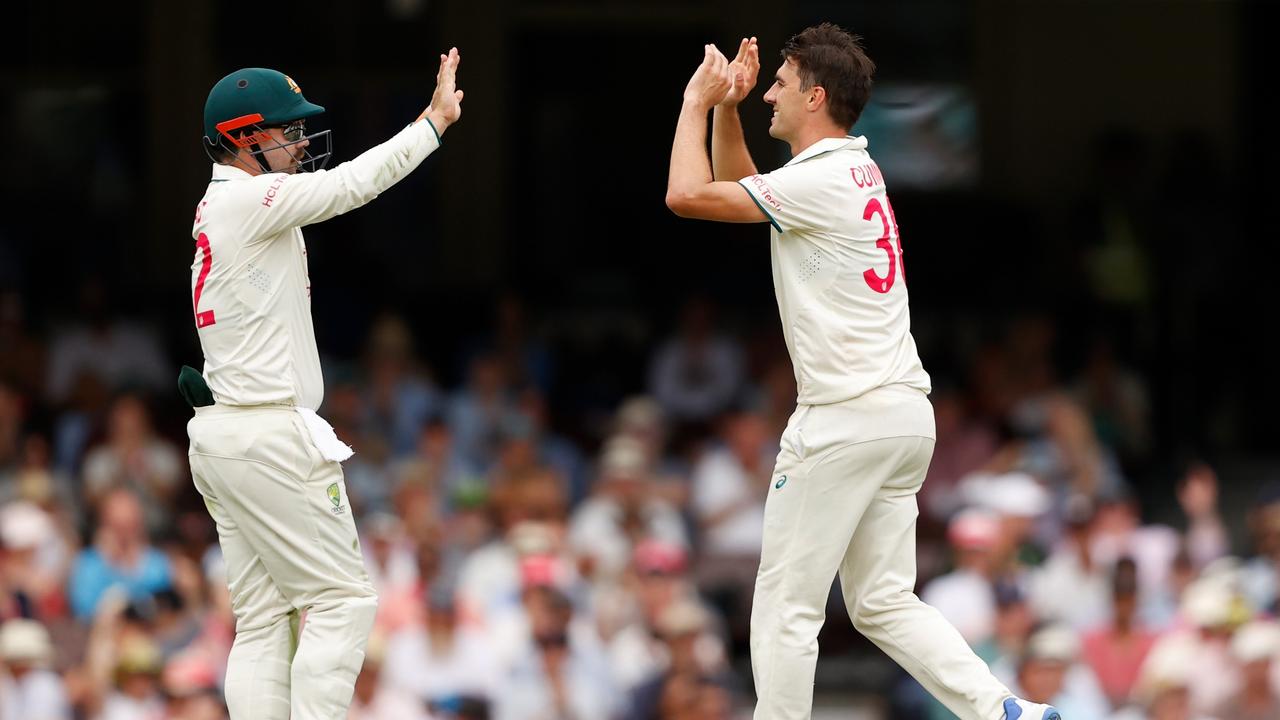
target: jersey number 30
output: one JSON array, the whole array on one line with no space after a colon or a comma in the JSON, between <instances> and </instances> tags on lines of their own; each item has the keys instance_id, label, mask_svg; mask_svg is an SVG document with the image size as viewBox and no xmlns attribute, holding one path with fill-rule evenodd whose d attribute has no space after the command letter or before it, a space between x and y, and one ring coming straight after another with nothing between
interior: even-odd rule
<instances>
[{"instance_id":1,"label":"jersey number 30","mask_svg":"<svg viewBox=\"0 0 1280 720\"><path fill-rule=\"evenodd\" d=\"M200 233L196 242L196 249L197 253L203 252L203 257L201 263L201 268L194 287L193 302L197 328L203 328L216 323L214 311L210 310L201 311L199 307L201 297L206 279L211 269L212 263L211 250L209 241L205 233Z\"/></svg>"},{"instance_id":2,"label":"jersey number 30","mask_svg":"<svg viewBox=\"0 0 1280 720\"><path fill-rule=\"evenodd\" d=\"M905 268L902 262L901 240L893 210L886 196L883 207L879 199L872 197L864 208L863 219L868 221L877 214L882 222L883 232L876 245L887 253L889 261L887 276L882 278L874 268L869 268L863 272L864 280L873 291L880 293L888 293L893 286L896 277L900 274L905 285ZM891 240L891 235L897 242L896 255Z\"/></svg>"}]
</instances>

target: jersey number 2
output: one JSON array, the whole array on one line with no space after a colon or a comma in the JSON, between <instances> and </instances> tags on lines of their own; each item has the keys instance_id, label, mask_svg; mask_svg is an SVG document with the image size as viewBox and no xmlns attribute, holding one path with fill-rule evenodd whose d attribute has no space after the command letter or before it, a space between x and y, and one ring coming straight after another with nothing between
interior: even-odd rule
<instances>
[{"instance_id":1,"label":"jersey number 2","mask_svg":"<svg viewBox=\"0 0 1280 720\"><path fill-rule=\"evenodd\" d=\"M873 291L887 294L894 284L896 278L900 273L905 284L905 268L902 262L901 240L893 210L886 196L883 205L878 198L871 198L864 209L863 220L870 220L874 215L878 215L882 223L883 233L876 243L877 247L885 251L888 256L889 262L887 277L881 277L874 268L868 268L863 274L865 282ZM896 256L891 241L891 234L897 243Z\"/></svg>"},{"instance_id":2,"label":"jersey number 2","mask_svg":"<svg viewBox=\"0 0 1280 720\"><path fill-rule=\"evenodd\" d=\"M211 269L212 263L211 250L209 241L205 233L200 233L196 242L196 248L197 252L203 251L203 255L201 267L194 289L193 302L197 328L203 328L216 323L214 311L210 310L200 311L199 306L206 279Z\"/></svg>"}]
</instances>

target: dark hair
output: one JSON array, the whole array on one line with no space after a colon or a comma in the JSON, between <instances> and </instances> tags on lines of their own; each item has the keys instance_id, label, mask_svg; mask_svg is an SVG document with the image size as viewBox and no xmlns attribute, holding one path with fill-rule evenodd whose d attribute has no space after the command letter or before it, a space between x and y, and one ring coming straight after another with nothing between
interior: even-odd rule
<instances>
[{"instance_id":1,"label":"dark hair","mask_svg":"<svg viewBox=\"0 0 1280 720\"><path fill-rule=\"evenodd\" d=\"M791 37L782 48L782 57L796 64L800 78L802 91L820 85L826 92L830 117L844 128L851 129L862 112L870 96L875 65L866 54L860 38L831 23L824 23L808 28Z\"/></svg>"}]
</instances>

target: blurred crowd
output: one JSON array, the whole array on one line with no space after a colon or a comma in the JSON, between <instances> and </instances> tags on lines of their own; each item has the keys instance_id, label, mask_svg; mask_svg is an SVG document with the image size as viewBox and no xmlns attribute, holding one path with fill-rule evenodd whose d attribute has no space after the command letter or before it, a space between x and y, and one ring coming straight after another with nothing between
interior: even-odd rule
<instances>
[{"instance_id":1,"label":"blurred crowd","mask_svg":"<svg viewBox=\"0 0 1280 720\"><path fill-rule=\"evenodd\" d=\"M766 496L778 439L796 399L786 355L758 352L702 301L691 302L652 355L636 393L576 423L557 411L557 352L513 300L460 361L462 381L446 386L424 362L410 325L394 315L373 322L362 354L354 362L326 362L325 416L357 453L344 468L366 562L380 596L379 613L352 704L351 720L596 720L711 720L749 716L748 620ZM920 502L920 594L947 617L1016 694L1055 705L1071 720L1248 720L1280 717L1280 627L1272 619L1280 589L1280 488L1263 488L1248 513L1223 514L1217 467L1193 458L1161 487L1181 511L1158 525L1145 515L1128 470L1151 453L1151 412L1145 382L1100 341L1076 378L1059 378L1051 354L1052 323L1031 318L983 344L956 377L936 376L937 449ZM40 335L27 328L20 295L0 295L0 719L209 720L225 717L220 686L234 632L215 530L191 485L174 361L152 328L107 314L88 314ZM907 677L879 689L889 718L951 718ZM849 625L835 612L827 625Z\"/></svg>"}]
</instances>

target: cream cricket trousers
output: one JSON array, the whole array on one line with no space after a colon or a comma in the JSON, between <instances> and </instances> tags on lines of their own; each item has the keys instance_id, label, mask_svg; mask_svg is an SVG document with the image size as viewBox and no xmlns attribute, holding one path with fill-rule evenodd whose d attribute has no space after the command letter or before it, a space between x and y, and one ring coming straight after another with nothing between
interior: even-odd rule
<instances>
[{"instance_id":1,"label":"cream cricket trousers","mask_svg":"<svg viewBox=\"0 0 1280 720\"><path fill-rule=\"evenodd\" d=\"M195 484L218 528L237 631L228 664L224 693L232 720L345 720L378 601L363 564L340 464L325 459L315 446L300 414L285 406L215 407L199 408L188 426L190 463ZM307 614L295 644L296 623L300 610Z\"/></svg>"},{"instance_id":2,"label":"cream cricket trousers","mask_svg":"<svg viewBox=\"0 0 1280 720\"><path fill-rule=\"evenodd\" d=\"M934 442L931 406L919 392L920 407L896 405L882 413L886 426L925 429L917 434L856 442L877 419L865 409L845 404L798 407L785 430L766 506L762 555L753 598L750 647L757 700L754 720L810 719L820 630L832 581L838 574L850 618L858 631L870 639L962 720L1002 720L1002 701L1011 694L970 649L955 628L914 594L915 562L916 499L931 458ZM929 413L913 419L910 413Z\"/></svg>"}]
</instances>

